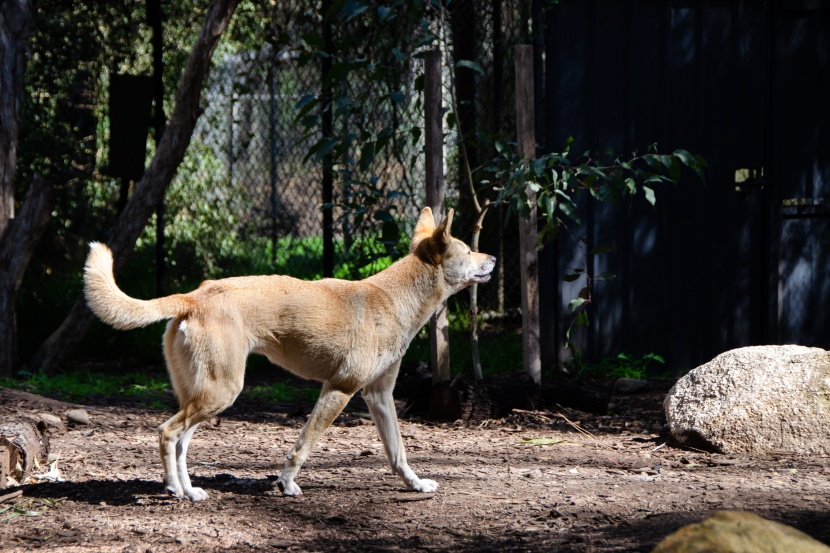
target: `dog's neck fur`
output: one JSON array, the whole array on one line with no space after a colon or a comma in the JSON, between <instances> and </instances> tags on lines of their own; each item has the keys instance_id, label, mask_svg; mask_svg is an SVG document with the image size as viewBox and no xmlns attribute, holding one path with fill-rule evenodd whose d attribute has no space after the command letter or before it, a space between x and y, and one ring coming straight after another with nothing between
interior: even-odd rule
<instances>
[{"instance_id":1,"label":"dog's neck fur","mask_svg":"<svg viewBox=\"0 0 830 553\"><path fill-rule=\"evenodd\" d=\"M413 254L409 254L383 271L367 278L364 282L374 285L386 294L391 302L395 305L399 320L404 328L412 328L415 333L425 324L443 301L447 299L453 292L445 285L443 272L440 266L433 266L423 261ZM402 290L399 283L408 281L415 283ZM401 278L401 275L407 275L406 279Z\"/></svg>"}]
</instances>

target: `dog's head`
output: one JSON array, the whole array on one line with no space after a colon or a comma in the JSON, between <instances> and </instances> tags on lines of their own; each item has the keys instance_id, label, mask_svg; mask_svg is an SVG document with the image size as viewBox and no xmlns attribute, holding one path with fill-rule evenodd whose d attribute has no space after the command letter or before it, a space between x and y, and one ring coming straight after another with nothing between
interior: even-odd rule
<instances>
[{"instance_id":1,"label":"dog's head","mask_svg":"<svg viewBox=\"0 0 830 553\"><path fill-rule=\"evenodd\" d=\"M453 293L475 283L483 283L489 281L497 258L487 254L472 252L470 247L459 240L451 236L451 226L454 212L451 208L445 218L436 228L432 210L427 207L422 210L411 241L410 252L428 264L442 268L445 282Z\"/></svg>"}]
</instances>

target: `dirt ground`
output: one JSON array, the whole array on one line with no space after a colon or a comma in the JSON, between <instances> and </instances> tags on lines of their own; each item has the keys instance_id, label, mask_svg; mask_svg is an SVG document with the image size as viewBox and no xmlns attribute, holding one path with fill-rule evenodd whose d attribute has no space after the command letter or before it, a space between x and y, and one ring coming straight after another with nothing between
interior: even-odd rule
<instances>
[{"instance_id":1,"label":"dirt ground","mask_svg":"<svg viewBox=\"0 0 830 553\"><path fill-rule=\"evenodd\" d=\"M173 411L146 409L121 398L98 398L87 403L91 424L52 432L51 445L62 480L25 486L23 496L0 505L0 551L28 550L145 552L182 551L547 551L570 552L649 551L667 534L716 510L746 510L793 526L830 545L830 458L781 455L760 458L717 455L681 449L666 439L661 405L665 388L612 398L612 416L598 416L558 407L541 412L516 412L504 419L464 424L437 424L407 417L401 421L410 464L419 475L440 482L435 494L408 493L389 471L377 433L359 400L327 432L296 480L305 493L299 498L282 497L274 488L275 478L312 405L308 404L271 404L243 398L220 418L197 431L188 454L194 483L210 492L208 501L196 504L166 497L161 486L156 429ZM66 413L67 405L0 389L0 419L20 413Z\"/></svg>"}]
</instances>

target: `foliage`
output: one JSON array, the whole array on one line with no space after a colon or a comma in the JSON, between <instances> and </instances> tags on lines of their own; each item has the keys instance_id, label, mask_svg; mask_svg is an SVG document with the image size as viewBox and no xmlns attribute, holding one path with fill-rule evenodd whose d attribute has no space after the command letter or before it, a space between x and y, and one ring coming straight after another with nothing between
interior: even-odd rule
<instances>
[{"instance_id":1,"label":"foliage","mask_svg":"<svg viewBox=\"0 0 830 553\"><path fill-rule=\"evenodd\" d=\"M704 169L709 167L704 159L679 148L670 154L660 154L655 145L650 146L645 154L633 153L626 157L614 156L610 153L595 155L585 154L573 162L570 156L571 137L566 143L562 152L547 153L530 162L518 157L516 147L501 140L494 142L499 156L483 169L493 176L492 184L498 191L497 202L508 203L512 211L524 217L528 216L532 207L536 207L543 224L536 240L540 245L557 238L561 229L568 229L569 224L582 225L579 204L586 196L594 201L609 201L615 204L625 197L632 198L640 194L653 207L656 203L655 186L662 184L679 184L684 167L705 181ZM611 273L591 274L587 267L577 267L563 277L566 282L574 282L584 278L584 285L569 303L569 311L574 317L565 335L567 348L572 329L589 325L587 308L592 303L592 290L594 282L615 278ZM609 251L609 246L597 246L587 252L586 258Z\"/></svg>"},{"instance_id":2,"label":"foliage","mask_svg":"<svg viewBox=\"0 0 830 553\"><path fill-rule=\"evenodd\" d=\"M520 371L522 367L522 359L521 342L516 334L511 332L482 332L482 339L480 345L482 368L482 372L484 376ZM454 325L452 315L450 321L451 327L458 327L450 330L450 367L453 374L473 375L473 365L471 347L469 336L469 328L457 319ZM426 332L422 332L413 340L403 359L429 362L429 340Z\"/></svg>"},{"instance_id":3,"label":"foliage","mask_svg":"<svg viewBox=\"0 0 830 553\"><path fill-rule=\"evenodd\" d=\"M420 0L384 2L334 1L321 26L310 27L301 37L300 64L319 64L328 68L319 92L305 94L297 104L296 120L305 130L306 138L315 138L305 157L320 162L336 175L342 192L328 208L336 208L353 233L346 243L347 252L366 252L367 248L361 242L374 235L385 250L375 252L375 259L388 256L394 259L407 253L407 227L412 224L402 209L405 201L414 194L421 192L422 183L408 183L411 169L420 163L422 117L407 118L412 112L419 113L422 78L416 78L414 68L420 51L435 40L426 17L431 5ZM364 265L373 261L371 257L357 257L357 265ZM388 189L389 182L396 182L395 190ZM391 124L379 125L377 121L387 121Z\"/></svg>"},{"instance_id":4,"label":"foliage","mask_svg":"<svg viewBox=\"0 0 830 553\"><path fill-rule=\"evenodd\" d=\"M586 363L578 351L574 358L569 362L570 368L576 379L588 376L597 376L615 378L622 378L645 379L648 375L648 367L654 363L665 364L665 360L662 356L652 353L648 353L639 358L627 353L620 353L616 356L606 358L597 363Z\"/></svg>"}]
</instances>

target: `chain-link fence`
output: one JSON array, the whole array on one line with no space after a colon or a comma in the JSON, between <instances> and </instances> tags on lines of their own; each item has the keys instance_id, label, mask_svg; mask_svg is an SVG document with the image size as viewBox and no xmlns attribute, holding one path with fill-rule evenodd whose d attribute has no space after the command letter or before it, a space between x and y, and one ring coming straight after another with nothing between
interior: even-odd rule
<instances>
[{"instance_id":1,"label":"chain-link fence","mask_svg":"<svg viewBox=\"0 0 830 553\"><path fill-rule=\"evenodd\" d=\"M309 152L322 136L320 128L308 128L297 121L298 103L321 92L322 74L320 64L302 62L290 44L270 45L240 53L217 55L204 93L206 110L199 120L189 151L168 196L170 260L188 257L176 249L189 241L202 240L202 262L213 276L248 273L280 273L308 279L323 277L323 163ZM380 192L378 198L392 206L406 239L424 199L423 141L412 129L421 128L423 115L416 79L424 70L417 56L408 64L397 89L403 97L394 102L368 102L344 120L335 120L336 133L347 134L350 128L384 130L406 139L404 146L380 151L369 168L361 166L359 146L333 161L333 218L334 276L351 278L365 274L354 269L355 244L372 221L346 207L352 197L364 193L360 183L369 183ZM512 76L512 46L520 33L516 9L503 2L477 2L475 23L470 31L476 39L474 61L484 70L476 75L471 98L457 97L460 104L472 106L474 133L513 135ZM498 278L481 292L481 309L504 312L519 305L519 271L515 256L516 232L507 224L506 210L494 209L485 222L481 250L501 257ZM454 128L447 136L445 154L447 201L463 213L456 234L468 241L470 234L469 186L459 169L458 134ZM389 95L379 82L348 82L342 86L359 87L365 97ZM475 183L486 176L478 169L492 152L480 147L471 161ZM443 44L453 48L452 35ZM376 264L365 269L369 271L383 267ZM448 91L444 104L451 105ZM177 268L169 269L174 279Z\"/></svg>"}]
</instances>

